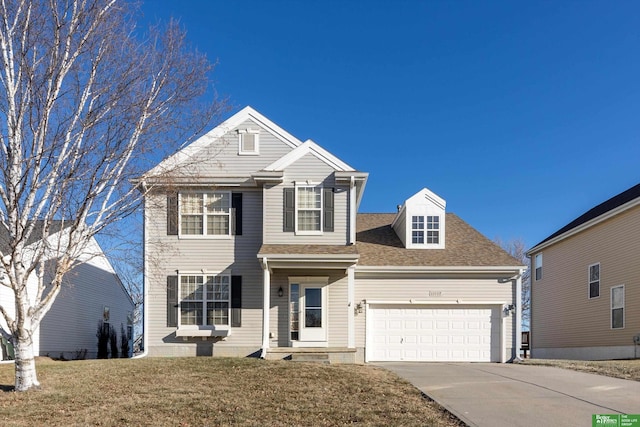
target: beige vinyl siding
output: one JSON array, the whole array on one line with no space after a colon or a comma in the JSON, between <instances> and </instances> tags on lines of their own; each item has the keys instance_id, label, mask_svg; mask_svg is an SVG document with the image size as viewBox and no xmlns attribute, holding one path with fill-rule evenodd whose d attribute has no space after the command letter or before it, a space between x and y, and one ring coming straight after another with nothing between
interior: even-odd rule
<instances>
[{"instance_id":1,"label":"beige vinyl siding","mask_svg":"<svg viewBox=\"0 0 640 427\"><path fill-rule=\"evenodd\" d=\"M188 171L196 176L249 176L253 173L263 169L292 150L292 148L273 135L250 120L229 131L222 137L211 141L210 145L198 152L190 163ZM248 129L259 130L259 155L238 155L239 144L238 129ZM207 134L201 138L210 138Z\"/></svg>"},{"instance_id":2,"label":"beige vinyl siding","mask_svg":"<svg viewBox=\"0 0 640 427\"><path fill-rule=\"evenodd\" d=\"M271 292L270 331L273 335L270 347L289 347L289 276L297 277L314 276L329 277L327 288L327 334L328 343L329 347L347 347L348 343L347 314L347 278L343 270L275 270L271 277ZM277 296L279 287L283 289L284 293L282 297Z\"/></svg>"},{"instance_id":3,"label":"beige vinyl siding","mask_svg":"<svg viewBox=\"0 0 640 427\"><path fill-rule=\"evenodd\" d=\"M633 338L640 330L640 263L637 256L640 252L640 207L636 207L547 248L543 249L543 279L532 282L532 344L534 348L633 346ZM625 327L621 329L611 329L611 287L625 284ZM598 298L589 299L588 265L600 262L600 294ZM533 259L536 253L531 253Z\"/></svg>"},{"instance_id":4,"label":"beige vinyl siding","mask_svg":"<svg viewBox=\"0 0 640 427\"><path fill-rule=\"evenodd\" d=\"M272 186L267 185L264 189L265 216L264 239L264 244L319 244L346 245L349 237L349 227L348 204L349 190L348 186L339 186L335 185L334 170L323 162L312 155L307 154L286 169L283 184ZM321 184L327 188L335 188L334 197L334 232L324 232L320 235L302 235L291 232L283 232L283 188L288 187L294 187L296 183L307 183Z\"/></svg>"},{"instance_id":5,"label":"beige vinyl siding","mask_svg":"<svg viewBox=\"0 0 640 427\"><path fill-rule=\"evenodd\" d=\"M485 302L492 303L501 302L505 304L512 304L514 299L512 282L500 283L494 279L470 278L451 279L439 278L430 279L418 278L402 278L398 277L380 278L364 277L356 271L355 292L355 301L381 301L390 303L409 304L409 299L422 303L438 303L458 301L462 305ZM355 315L355 329L356 347L361 348L365 347L365 335L366 317L364 312ZM505 334L505 344L508 359L515 340L515 329L512 315L503 319ZM499 351L501 342L492 342L492 351ZM498 329L492 331L492 336L502 336ZM493 316L501 315L494 310ZM491 328L499 328L497 323Z\"/></svg>"},{"instance_id":6,"label":"beige vinyl siding","mask_svg":"<svg viewBox=\"0 0 640 427\"><path fill-rule=\"evenodd\" d=\"M195 355L198 348L204 345L202 339L184 340L174 336L176 328L166 326L167 307L166 302L166 276L176 275L178 271L184 273L213 273L227 271L232 275L242 276L242 327L233 328L230 336L214 344L213 354L243 355L243 351L257 351L261 346L262 296L262 270L256 255L261 245L262 231L262 199L260 190L243 190L243 234L226 239L200 238L182 238L166 235L166 195L149 195L146 200L147 220L145 226L148 242L146 258L149 290L148 313L149 317L148 344L151 355Z\"/></svg>"}]
</instances>

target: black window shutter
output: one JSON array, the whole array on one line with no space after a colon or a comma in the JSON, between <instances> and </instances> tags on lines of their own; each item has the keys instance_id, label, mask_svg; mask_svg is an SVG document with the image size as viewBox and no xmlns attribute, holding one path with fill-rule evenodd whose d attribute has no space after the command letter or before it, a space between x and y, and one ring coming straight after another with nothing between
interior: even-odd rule
<instances>
[{"instance_id":1,"label":"black window shutter","mask_svg":"<svg viewBox=\"0 0 640 427\"><path fill-rule=\"evenodd\" d=\"M329 232L334 232L334 188L324 188L323 191L324 192L323 197L323 216L324 220L323 226L323 230Z\"/></svg>"},{"instance_id":2,"label":"black window shutter","mask_svg":"<svg viewBox=\"0 0 640 427\"><path fill-rule=\"evenodd\" d=\"M231 327L241 327L241 317L242 299L241 295L242 281L242 276L231 276Z\"/></svg>"},{"instance_id":3,"label":"black window shutter","mask_svg":"<svg viewBox=\"0 0 640 427\"><path fill-rule=\"evenodd\" d=\"M242 235L242 193L232 193L231 204L232 202L232 207L234 214L234 220L235 227L234 235Z\"/></svg>"},{"instance_id":4,"label":"black window shutter","mask_svg":"<svg viewBox=\"0 0 640 427\"><path fill-rule=\"evenodd\" d=\"M178 235L178 197L177 193L172 193L167 195L167 235Z\"/></svg>"},{"instance_id":5,"label":"black window shutter","mask_svg":"<svg viewBox=\"0 0 640 427\"><path fill-rule=\"evenodd\" d=\"M178 327L178 276L167 276L167 327Z\"/></svg>"},{"instance_id":6,"label":"black window shutter","mask_svg":"<svg viewBox=\"0 0 640 427\"><path fill-rule=\"evenodd\" d=\"M284 220L283 229L284 232L291 232L295 231L295 188L284 188L284 205L283 216Z\"/></svg>"}]
</instances>

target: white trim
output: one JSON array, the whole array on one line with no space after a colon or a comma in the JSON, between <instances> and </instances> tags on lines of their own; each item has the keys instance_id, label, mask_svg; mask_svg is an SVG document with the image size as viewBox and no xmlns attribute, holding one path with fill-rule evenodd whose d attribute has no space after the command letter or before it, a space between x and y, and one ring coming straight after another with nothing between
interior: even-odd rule
<instances>
[{"instance_id":1,"label":"white trim","mask_svg":"<svg viewBox=\"0 0 640 427\"><path fill-rule=\"evenodd\" d=\"M587 280L588 284L587 294L588 300L594 300L600 298L601 294L602 287L601 270L601 266L600 262L599 262L588 265L588 270L587 274L588 276ZM591 273L591 267L595 266L598 265L598 296L592 297L591 296L591 276L590 271Z\"/></svg>"},{"instance_id":2,"label":"white trim","mask_svg":"<svg viewBox=\"0 0 640 427\"><path fill-rule=\"evenodd\" d=\"M294 213L295 235L323 235L324 213L324 188L322 185L307 181L306 183L295 183L294 206ZM301 188L317 190L319 190L320 196L319 208L313 208L299 209L299 191ZM299 214L299 210L306 211L319 212L319 230L299 230L300 221Z\"/></svg>"},{"instance_id":3,"label":"white trim","mask_svg":"<svg viewBox=\"0 0 640 427\"><path fill-rule=\"evenodd\" d=\"M348 203L349 213L349 244L356 244L357 215L357 208L356 204L357 193L356 195L357 190L355 182L355 178L353 175L350 180L349 205Z\"/></svg>"},{"instance_id":4,"label":"white trim","mask_svg":"<svg viewBox=\"0 0 640 427\"><path fill-rule=\"evenodd\" d=\"M188 331L203 331L201 335L189 335L187 331L178 336L215 336L215 334L208 333L205 331L226 330L230 329L231 319L231 271L227 269L222 272L208 272L204 269L197 272L177 271L178 283L177 295L178 303L177 330ZM207 278L212 276L214 285L216 277L227 277L228 290L227 307L227 324L207 324L207 306L209 302L225 302L225 300L218 300L207 298ZM184 300L182 297L182 277L189 277L187 276L202 277L202 300ZM201 302L202 306L202 324L194 324L182 325L182 302ZM229 331L223 335L228 335Z\"/></svg>"},{"instance_id":5,"label":"white trim","mask_svg":"<svg viewBox=\"0 0 640 427\"><path fill-rule=\"evenodd\" d=\"M609 321L611 330L624 330L626 327L626 297L625 284L614 286L610 288L610 304ZM613 327L613 310L622 308L623 312L622 323L622 327L616 328ZM613 293L614 289L619 289L617 288L622 288L622 307L613 307Z\"/></svg>"},{"instance_id":6,"label":"white trim","mask_svg":"<svg viewBox=\"0 0 640 427\"><path fill-rule=\"evenodd\" d=\"M609 219L625 211L640 205L640 196L601 215L575 227L543 243L541 243L527 251L525 255L529 256L534 253L542 250L558 242L570 237L596 225Z\"/></svg>"},{"instance_id":7,"label":"white trim","mask_svg":"<svg viewBox=\"0 0 640 427\"><path fill-rule=\"evenodd\" d=\"M402 274L448 273L463 273L467 274L480 273L518 274L527 269L525 266L368 266L356 265L356 273L379 273Z\"/></svg>"},{"instance_id":8,"label":"white trim","mask_svg":"<svg viewBox=\"0 0 640 427\"><path fill-rule=\"evenodd\" d=\"M197 191L182 191L178 193L178 239L230 239L232 236L232 216L233 212L232 203L232 191L211 191L199 190ZM182 195L192 195L196 194L202 195L202 211L198 214L186 214L195 216L199 214L202 218L202 234L182 234ZM228 199L228 213L208 213L206 210L207 199L209 194L226 194ZM207 216L227 216L228 220L228 234L207 234Z\"/></svg>"},{"instance_id":9,"label":"white trim","mask_svg":"<svg viewBox=\"0 0 640 427\"><path fill-rule=\"evenodd\" d=\"M280 171L285 169L307 154L311 154L337 171L355 171L352 167L342 161L311 140L306 141L262 170L267 171Z\"/></svg>"}]
</instances>

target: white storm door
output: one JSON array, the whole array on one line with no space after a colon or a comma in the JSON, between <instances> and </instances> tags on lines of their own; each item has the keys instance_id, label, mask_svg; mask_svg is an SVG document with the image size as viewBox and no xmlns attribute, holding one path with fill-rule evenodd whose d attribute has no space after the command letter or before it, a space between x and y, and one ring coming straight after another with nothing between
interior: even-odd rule
<instances>
[{"instance_id":1,"label":"white storm door","mask_svg":"<svg viewBox=\"0 0 640 427\"><path fill-rule=\"evenodd\" d=\"M300 289L299 336L300 342L326 342L327 338L327 316L326 287L320 285L308 284L300 284Z\"/></svg>"}]
</instances>

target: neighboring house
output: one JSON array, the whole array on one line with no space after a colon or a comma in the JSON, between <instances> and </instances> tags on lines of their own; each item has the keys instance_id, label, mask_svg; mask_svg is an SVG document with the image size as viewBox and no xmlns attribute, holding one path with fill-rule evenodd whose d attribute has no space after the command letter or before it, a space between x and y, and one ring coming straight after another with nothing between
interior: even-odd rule
<instances>
[{"instance_id":1,"label":"neighboring house","mask_svg":"<svg viewBox=\"0 0 640 427\"><path fill-rule=\"evenodd\" d=\"M321 352L337 363L397 360L505 362L515 357L520 335L519 309L513 303L520 300L520 275L525 267L456 216L445 212L445 201L425 188L408 199L392 214L356 214L369 174L356 170L310 140L302 142L248 106L219 126L142 176L139 184L150 191L145 201L145 349L150 356L258 356L283 359L299 352ZM395 206L394 195L389 195L389 205Z\"/></svg>"},{"instance_id":2,"label":"neighboring house","mask_svg":"<svg viewBox=\"0 0 640 427\"><path fill-rule=\"evenodd\" d=\"M103 321L106 326L113 326L120 338L121 324L131 337L131 321L134 309L134 303L96 240L92 238L72 270L64 276L62 288L50 310L44 317L33 338L35 355L70 359L77 357L95 358L97 354L97 333L99 321ZM0 285L0 302L12 317L15 313L13 291ZM56 246L55 242L63 241L65 232L58 221L52 224L48 239L52 247ZM37 288L36 277L33 273L28 281L29 292L32 296ZM11 358L12 347L5 341L2 346L3 358ZM0 226L0 245L6 243L6 228ZM31 241L24 253L29 254L29 248L39 242ZM0 318L0 325L7 330L5 320Z\"/></svg>"},{"instance_id":3,"label":"neighboring house","mask_svg":"<svg viewBox=\"0 0 640 427\"><path fill-rule=\"evenodd\" d=\"M531 357L594 360L635 358L640 357L640 264L637 259L640 252L640 184L631 188L596 206L545 239L528 251L532 266L531 307Z\"/></svg>"}]
</instances>

